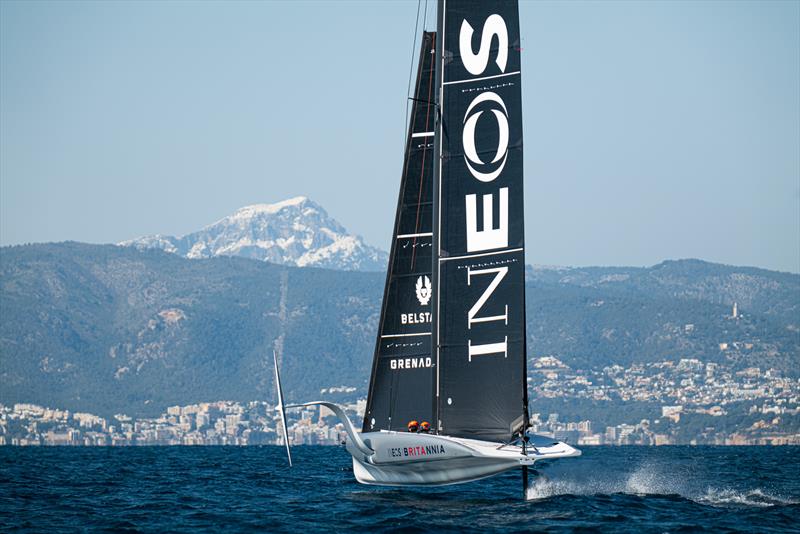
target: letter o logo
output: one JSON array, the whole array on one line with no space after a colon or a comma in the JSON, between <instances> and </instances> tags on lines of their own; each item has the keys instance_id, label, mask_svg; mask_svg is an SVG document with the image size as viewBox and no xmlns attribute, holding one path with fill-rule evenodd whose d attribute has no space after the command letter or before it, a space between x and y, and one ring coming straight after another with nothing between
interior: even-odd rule
<instances>
[{"instance_id":1,"label":"letter o logo","mask_svg":"<svg viewBox=\"0 0 800 534\"><path fill-rule=\"evenodd\" d=\"M504 102L500 96L493 92L486 92L479 95L471 102L466 111L463 123L462 142L466 165L473 176L483 182L491 182L502 172L507 158L509 137L508 112ZM474 112L476 107L483 102L495 103L491 110L496 120L499 134L498 139L498 144L494 158L491 162L484 162L478 154L475 142L475 136L478 120L484 111ZM486 166L490 166L492 170L485 170ZM483 168L480 171L477 167ZM499 162L499 166L495 165Z\"/></svg>"}]
</instances>

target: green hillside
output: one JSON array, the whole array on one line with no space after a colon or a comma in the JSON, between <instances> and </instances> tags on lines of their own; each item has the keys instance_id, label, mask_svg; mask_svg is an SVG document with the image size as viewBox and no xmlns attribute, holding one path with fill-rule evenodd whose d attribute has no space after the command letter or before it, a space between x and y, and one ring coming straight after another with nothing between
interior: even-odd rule
<instances>
[{"instance_id":1,"label":"green hillside","mask_svg":"<svg viewBox=\"0 0 800 534\"><path fill-rule=\"evenodd\" d=\"M292 401L318 398L320 389L343 385L357 388L355 396L366 392L384 279L382 274L287 267L241 258L190 260L159 251L75 243L59 243L0 248L0 403L29 402L102 414L150 415L160 413L165 406L220 399L245 400L273 399L271 352L278 347L287 397ZM573 368L597 368L609 365L686 358L725 362L738 367L773 367L793 376L800 376L800 276L686 260L665 262L651 268L529 269L527 285L529 356L555 355ZM730 318L733 301L738 302L740 317Z\"/></svg>"}]
</instances>

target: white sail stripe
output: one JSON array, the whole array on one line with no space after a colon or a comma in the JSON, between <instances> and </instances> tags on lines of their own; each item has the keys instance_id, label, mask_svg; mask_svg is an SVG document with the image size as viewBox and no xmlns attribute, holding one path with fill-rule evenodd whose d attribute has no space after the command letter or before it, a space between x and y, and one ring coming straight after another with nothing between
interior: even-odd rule
<instances>
[{"instance_id":1,"label":"white sail stripe","mask_svg":"<svg viewBox=\"0 0 800 534\"><path fill-rule=\"evenodd\" d=\"M397 234L396 239L406 238L421 237L429 237L433 235L431 231L427 233L406 234L398 235Z\"/></svg>"},{"instance_id":2,"label":"white sail stripe","mask_svg":"<svg viewBox=\"0 0 800 534\"><path fill-rule=\"evenodd\" d=\"M435 132L431 131L432 132L421 132L412 134L412 138L426 137L430 137L434 136Z\"/></svg>"},{"instance_id":3,"label":"white sail stripe","mask_svg":"<svg viewBox=\"0 0 800 534\"><path fill-rule=\"evenodd\" d=\"M514 72L505 73L497 75L482 77L451 81L443 82L443 85L447 85L456 84L466 83L475 81L479 81L498 78L510 76L520 74L520 71L512 71Z\"/></svg>"},{"instance_id":4,"label":"white sail stripe","mask_svg":"<svg viewBox=\"0 0 800 534\"><path fill-rule=\"evenodd\" d=\"M456 260L468 258L473 258L486 256L498 254L504 254L516 252L525 250L521 248L510 249L491 252L476 254L471 254L460 256L449 257L443 258L439 258L439 262L440 264L446 261Z\"/></svg>"},{"instance_id":5,"label":"white sail stripe","mask_svg":"<svg viewBox=\"0 0 800 534\"><path fill-rule=\"evenodd\" d=\"M401 337L418 336L422 336L431 335L431 332L422 332L418 333L396 334L382 335L381 338L394 338Z\"/></svg>"},{"instance_id":6,"label":"white sail stripe","mask_svg":"<svg viewBox=\"0 0 800 534\"><path fill-rule=\"evenodd\" d=\"M501 320L505 320L505 324L508 325L508 319L507 315L497 315L495 316L480 317L471 319L470 323L492 322Z\"/></svg>"}]
</instances>

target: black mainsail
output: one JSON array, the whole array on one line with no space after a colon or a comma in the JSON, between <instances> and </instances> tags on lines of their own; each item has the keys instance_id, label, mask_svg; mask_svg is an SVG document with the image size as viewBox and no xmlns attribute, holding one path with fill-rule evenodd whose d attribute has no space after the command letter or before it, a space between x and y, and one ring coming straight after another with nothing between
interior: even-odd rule
<instances>
[{"instance_id":1,"label":"black mainsail","mask_svg":"<svg viewBox=\"0 0 800 534\"><path fill-rule=\"evenodd\" d=\"M410 420L433 422L433 397L435 372L431 351L432 265L432 202L434 158L433 154L435 111L434 54L436 33L423 32L413 103L409 124L404 163L377 341L375 351L363 431L403 430Z\"/></svg>"},{"instance_id":2,"label":"black mainsail","mask_svg":"<svg viewBox=\"0 0 800 534\"><path fill-rule=\"evenodd\" d=\"M438 434L504 442L523 430L527 421L524 270L524 231L521 94L520 85L520 39L517 1L459 0L439 0L438 35L443 47L437 58L437 99L442 123L436 127L436 167L434 173L433 294L434 402Z\"/></svg>"}]
</instances>

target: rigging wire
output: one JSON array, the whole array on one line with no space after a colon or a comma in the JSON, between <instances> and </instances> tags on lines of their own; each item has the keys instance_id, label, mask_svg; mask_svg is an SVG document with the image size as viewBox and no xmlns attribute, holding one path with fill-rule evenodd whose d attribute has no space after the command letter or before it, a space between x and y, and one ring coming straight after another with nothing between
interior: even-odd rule
<instances>
[{"instance_id":1,"label":"rigging wire","mask_svg":"<svg viewBox=\"0 0 800 534\"><path fill-rule=\"evenodd\" d=\"M411 60L410 63L407 88L407 92L406 107L403 128L403 144L405 146L409 116L409 105L410 91L412 82L414 61L419 25L420 8L422 4L422 0L418 0L418 4L417 9L415 25L414 38L412 44ZM427 0L425 0L426 9L427 11Z\"/></svg>"}]
</instances>

